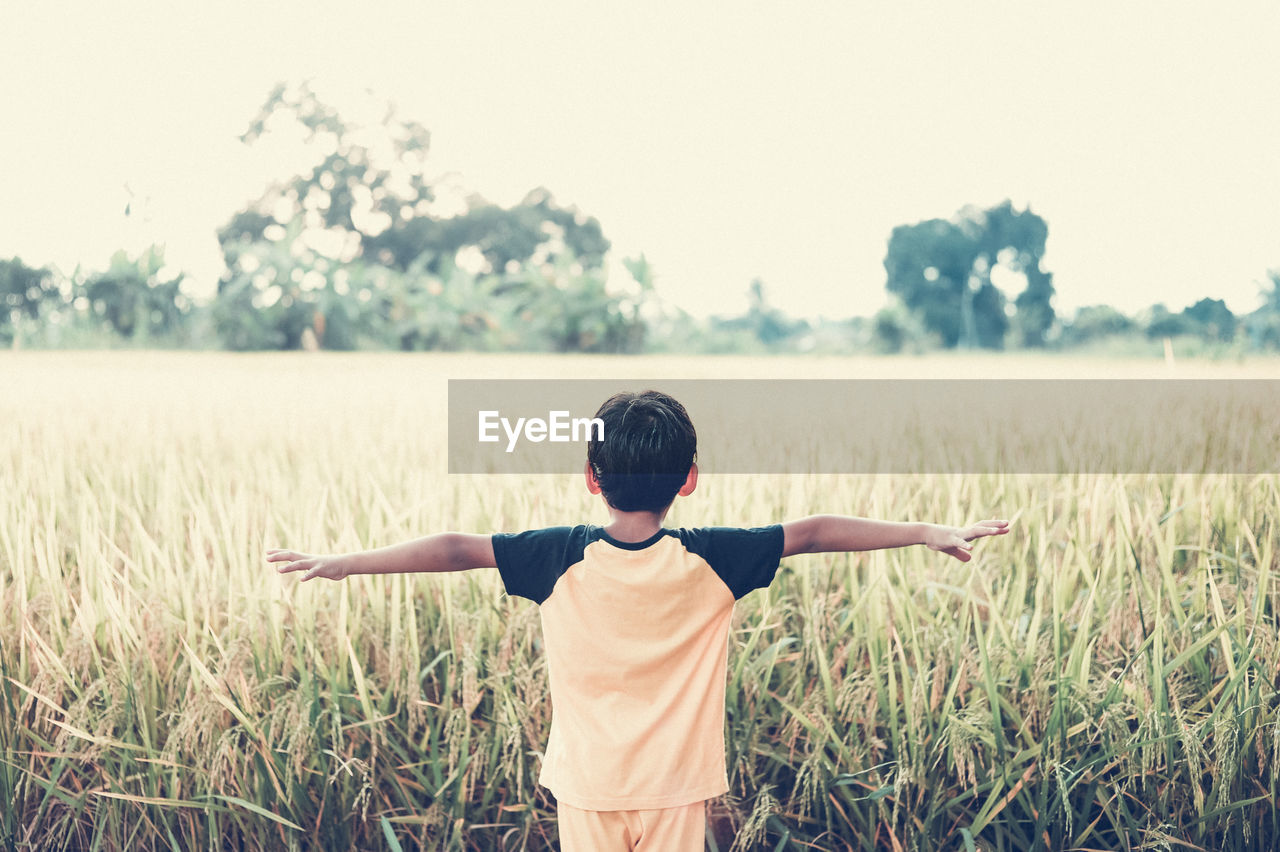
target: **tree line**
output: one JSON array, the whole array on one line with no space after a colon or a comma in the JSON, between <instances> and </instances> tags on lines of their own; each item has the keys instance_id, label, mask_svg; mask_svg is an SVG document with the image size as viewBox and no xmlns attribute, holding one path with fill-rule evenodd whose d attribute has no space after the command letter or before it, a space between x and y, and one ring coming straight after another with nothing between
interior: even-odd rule
<instances>
[{"instance_id":1,"label":"tree line","mask_svg":"<svg viewBox=\"0 0 1280 852\"><path fill-rule=\"evenodd\" d=\"M591 352L894 352L962 348L1062 348L1177 338L1208 346L1280 350L1280 270L1272 272L1259 309L1238 317L1221 300L1206 298L1176 313L1159 304L1130 317L1107 305L1086 306L1067 319L1055 314L1053 276L1041 265L1049 229L1043 217L1005 202L989 209L965 208L949 219L932 219L892 229L884 265L892 304L873 317L815 322L792 318L769 303L764 282L752 281L744 314L697 320L654 296L652 269L643 257L625 260L626 281L609 280L605 267L610 245L597 219L559 205L545 188L532 191L518 204L504 208L472 197L462 210L443 211L425 165L431 137L425 128L388 110L376 128L353 127L308 87L280 85L271 93L241 139L252 145L273 127L292 122L321 154L310 170L270 187L217 231L225 266L212 301L197 301L183 290L183 274L169 270L158 247L132 257L119 251L104 270L66 274L26 265L18 257L0 261L0 345L69 346L127 345L262 350L299 348Z\"/></svg>"}]
</instances>

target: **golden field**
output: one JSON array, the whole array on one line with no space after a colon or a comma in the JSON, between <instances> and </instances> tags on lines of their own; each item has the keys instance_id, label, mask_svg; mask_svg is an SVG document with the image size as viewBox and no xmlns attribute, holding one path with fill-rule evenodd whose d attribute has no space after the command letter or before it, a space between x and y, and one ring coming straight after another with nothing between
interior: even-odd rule
<instances>
[{"instance_id":1,"label":"golden field","mask_svg":"<svg viewBox=\"0 0 1280 852\"><path fill-rule=\"evenodd\" d=\"M25 352L0 355L0 795L0 849L540 849L555 843L554 805L535 781L550 714L535 606L503 596L496 572L298 582L264 563L267 546L323 551L377 547L445 529L484 533L608 519L577 477L448 475L444 432L447 378L1278 378L1280 363L1124 362L989 356L884 359L716 358L469 355ZM758 525L818 512L958 524L988 516L1016 518L1013 534L981 542L967 565L921 548L787 559L772 587L743 599L731 638L727 725L731 795L714 804L709 842L722 849L1269 849L1279 845L1280 645L1276 628L1280 475L705 475L694 495L676 502L667 525Z\"/></svg>"}]
</instances>

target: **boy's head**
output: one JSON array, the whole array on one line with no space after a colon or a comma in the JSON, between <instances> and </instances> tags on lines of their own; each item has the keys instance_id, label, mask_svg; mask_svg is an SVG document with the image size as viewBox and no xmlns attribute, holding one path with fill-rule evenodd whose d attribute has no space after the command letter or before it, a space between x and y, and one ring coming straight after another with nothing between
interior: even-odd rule
<instances>
[{"instance_id":1,"label":"boy's head","mask_svg":"<svg viewBox=\"0 0 1280 852\"><path fill-rule=\"evenodd\" d=\"M595 415L603 421L603 438L588 443L588 480L594 479L609 506L620 511L663 512L685 486L696 457L696 431L684 407L672 397L649 389L640 393L618 393L605 401Z\"/></svg>"}]
</instances>

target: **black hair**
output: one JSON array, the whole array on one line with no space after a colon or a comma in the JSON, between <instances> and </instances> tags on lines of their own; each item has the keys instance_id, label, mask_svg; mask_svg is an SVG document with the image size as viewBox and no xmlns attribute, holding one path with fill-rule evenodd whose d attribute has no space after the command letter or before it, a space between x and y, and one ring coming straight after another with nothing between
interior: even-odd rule
<instances>
[{"instance_id":1,"label":"black hair","mask_svg":"<svg viewBox=\"0 0 1280 852\"><path fill-rule=\"evenodd\" d=\"M588 461L608 504L619 511L662 511L670 505L684 483L696 457L696 431L684 407L672 397L654 390L648 390L638 393L617 393L604 402L596 414L603 422L602 438L588 442Z\"/></svg>"}]
</instances>

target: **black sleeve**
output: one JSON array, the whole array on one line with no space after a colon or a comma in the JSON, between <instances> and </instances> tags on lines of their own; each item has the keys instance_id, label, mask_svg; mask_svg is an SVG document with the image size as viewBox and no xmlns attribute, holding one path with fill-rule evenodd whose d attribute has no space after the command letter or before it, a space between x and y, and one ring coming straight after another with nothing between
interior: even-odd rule
<instances>
[{"instance_id":1,"label":"black sleeve","mask_svg":"<svg viewBox=\"0 0 1280 852\"><path fill-rule=\"evenodd\" d=\"M507 594L526 598L540 604L548 598L556 582L569 566L581 560L585 546L586 528L562 526L527 531L514 534L499 533L491 536L496 563Z\"/></svg>"},{"instance_id":2,"label":"black sleeve","mask_svg":"<svg viewBox=\"0 0 1280 852\"><path fill-rule=\"evenodd\" d=\"M745 529L725 527L712 527L679 531L687 550L702 556L731 591L735 599L740 599L754 589L767 587L772 581L781 558L784 541L782 525L774 525Z\"/></svg>"}]
</instances>

